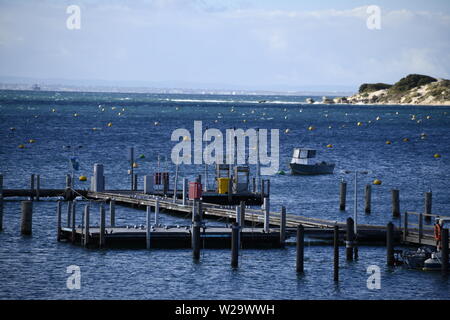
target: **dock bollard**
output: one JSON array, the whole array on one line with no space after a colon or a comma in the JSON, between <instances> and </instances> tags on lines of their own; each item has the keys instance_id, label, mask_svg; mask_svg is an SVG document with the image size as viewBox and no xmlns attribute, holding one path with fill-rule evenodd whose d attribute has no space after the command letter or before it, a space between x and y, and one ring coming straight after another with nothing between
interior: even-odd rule
<instances>
[{"instance_id":1,"label":"dock bollard","mask_svg":"<svg viewBox=\"0 0 450 320\"><path fill-rule=\"evenodd\" d=\"M88 246L90 241L89 228L89 205L86 205L84 209L84 241L83 245L86 247Z\"/></svg>"},{"instance_id":2,"label":"dock bollard","mask_svg":"<svg viewBox=\"0 0 450 320\"><path fill-rule=\"evenodd\" d=\"M441 255L441 259L442 263L441 264L442 270L442 274L444 275L448 275L448 271L449 265L448 266L449 260L449 232L448 228L443 228L441 234L442 244Z\"/></svg>"},{"instance_id":3,"label":"dock bollard","mask_svg":"<svg viewBox=\"0 0 450 320\"><path fill-rule=\"evenodd\" d=\"M110 225L111 227L115 227L115 200L110 200L109 214L110 216Z\"/></svg>"},{"instance_id":4,"label":"dock bollard","mask_svg":"<svg viewBox=\"0 0 450 320\"><path fill-rule=\"evenodd\" d=\"M341 181L340 186L340 202L339 207L341 211L345 211L346 207L346 200L347 184L345 181Z\"/></svg>"},{"instance_id":5,"label":"dock bollard","mask_svg":"<svg viewBox=\"0 0 450 320\"><path fill-rule=\"evenodd\" d=\"M394 226L392 222L387 223L386 235L386 239L387 257L387 265L390 266L394 266Z\"/></svg>"},{"instance_id":6,"label":"dock bollard","mask_svg":"<svg viewBox=\"0 0 450 320\"><path fill-rule=\"evenodd\" d=\"M56 211L57 219L57 241L60 241L61 239L61 234L62 218L61 209L62 205L61 201L57 201L57 207Z\"/></svg>"},{"instance_id":7,"label":"dock bollard","mask_svg":"<svg viewBox=\"0 0 450 320\"><path fill-rule=\"evenodd\" d=\"M149 205L147 205L146 210L146 248L149 249L151 248L151 206Z\"/></svg>"},{"instance_id":8,"label":"dock bollard","mask_svg":"<svg viewBox=\"0 0 450 320\"><path fill-rule=\"evenodd\" d=\"M334 242L333 240L334 248L334 281L339 281L339 228L336 224L334 227Z\"/></svg>"},{"instance_id":9,"label":"dock bollard","mask_svg":"<svg viewBox=\"0 0 450 320\"><path fill-rule=\"evenodd\" d=\"M72 206L71 212L72 210L71 219L71 229L72 227L71 234L71 242L74 243L75 243L76 233L76 201L73 201L71 202Z\"/></svg>"},{"instance_id":10,"label":"dock bollard","mask_svg":"<svg viewBox=\"0 0 450 320\"><path fill-rule=\"evenodd\" d=\"M354 247L353 249L354 243L354 220L350 217L348 217L346 223L346 257L348 261L352 261L353 259L353 253Z\"/></svg>"},{"instance_id":11,"label":"dock bollard","mask_svg":"<svg viewBox=\"0 0 450 320\"><path fill-rule=\"evenodd\" d=\"M284 206L281 207L280 222L280 245L283 249L285 247L286 231L286 207Z\"/></svg>"},{"instance_id":12,"label":"dock bollard","mask_svg":"<svg viewBox=\"0 0 450 320\"><path fill-rule=\"evenodd\" d=\"M304 229L303 225L299 224L297 227L297 231L296 250L296 270L299 274L304 272Z\"/></svg>"},{"instance_id":13,"label":"dock bollard","mask_svg":"<svg viewBox=\"0 0 450 320\"><path fill-rule=\"evenodd\" d=\"M199 260L200 258L200 229L201 225L200 216L199 214L195 214L192 229L192 242L193 256L194 260Z\"/></svg>"},{"instance_id":14,"label":"dock bollard","mask_svg":"<svg viewBox=\"0 0 450 320\"><path fill-rule=\"evenodd\" d=\"M397 217L400 216L400 205L399 194L399 190L395 189L393 189L391 190L392 198L392 215L393 217Z\"/></svg>"},{"instance_id":15,"label":"dock bollard","mask_svg":"<svg viewBox=\"0 0 450 320\"><path fill-rule=\"evenodd\" d=\"M424 197L425 195L424 210L424 217L426 221L430 221L431 220L432 206L432 193L431 191L429 192L425 192Z\"/></svg>"},{"instance_id":16,"label":"dock bollard","mask_svg":"<svg viewBox=\"0 0 450 320\"><path fill-rule=\"evenodd\" d=\"M368 183L365 187L365 213L371 213L371 185L369 184Z\"/></svg>"},{"instance_id":17,"label":"dock bollard","mask_svg":"<svg viewBox=\"0 0 450 320\"><path fill-rule=\"evenodd\" d=\"M105 245L105 209L103 204L100 204L100 219L99 238L99 248L103 248Z\"/></svg>"},{"instance_id":18,"label":"dock bollard","mask_svg":"<svg viewBox=\"0 0 450 320\"><path fill-rule=\"evenodd\" d=\"M234 222L232 225L232 231L231 229L232 234L231 241L231 264L232 268L237 268L238 266L239 246L239 228L238 224Z\"/></svg>"},{"instance_id":19,"label":"dock bollard","mask_svg":"<svg viewBox=\"0 0 450 320\"><path fill-rule=\"evenodd\" d=\"M22 201L21 204L21 234L24 235L31 235L32 233L32 201Z\"/></svg>"}]
</instances>

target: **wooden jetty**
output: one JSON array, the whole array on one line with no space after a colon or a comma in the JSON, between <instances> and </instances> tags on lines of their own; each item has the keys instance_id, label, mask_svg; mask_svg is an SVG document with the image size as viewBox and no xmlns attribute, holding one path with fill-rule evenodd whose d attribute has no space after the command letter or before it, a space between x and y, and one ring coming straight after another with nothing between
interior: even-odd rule
<instances>
[{"instance_id":1,"label":"wooden jetty","mask_svg":"<svg viewBox=\"0 0 450 320\"><path fill-rule=\"evenodd\" d=\"M434 237L434 223L436 218L441 218L445 219L449 222L450 217L441 215L431 214L418 213L414 212L405 212L403 217L402 236L402 242L406 244L436 246L436 241ZM414 219L414 222L410 221Z\"/></svg>"},{"instance_id":2,"label":"wooden jetty","mask_svg":"<svg viewBox=\"0 0 450 320\"><path fill-rule=\"evenodd\" d=\"M147 234L146 226L136 226L106 227L104 235L104 246L108 247L123 248L129 247L136 248L146 248ZM192 229L189 227L169 226L163 227L151 227L150 238L150 247L158 249L163 248L191 248L192 238ZM264 232L262 228L242 228L240 231L241 248L280 248L280 236L278 229L271 229L268 233ZM232 229L218 226L203 226L200 230L200 248L204 249L231 248L231 241ZM80 225L74 229L75 233L71 227L62 227L60 233L60 240L66 240L78 244L83 243L84 232ZM100 247L100 227L91 227L89 229L89 239L87 247L96 248Z\"/></svg>"}]
</instances>

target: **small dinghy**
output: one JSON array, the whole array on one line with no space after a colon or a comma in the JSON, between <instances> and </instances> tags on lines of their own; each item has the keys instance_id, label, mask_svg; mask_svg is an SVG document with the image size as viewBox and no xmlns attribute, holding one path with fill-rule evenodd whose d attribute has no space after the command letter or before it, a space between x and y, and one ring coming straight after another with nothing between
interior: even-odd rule
<instances>
[{"instance_id":1,"label":"small dinghy","mask_svg":"<svg viewBox=\"0 0 450 320\"><path fill-rule=\"evenodd\" d=\"M420 247L415 251L411 250L407 251L403 251L402 258L405 263L409 268L414 269L422 270L424 267L425 261L430 258L431 258L432 252L429 248L425 247Z\"/></svg>"}]
</instances>

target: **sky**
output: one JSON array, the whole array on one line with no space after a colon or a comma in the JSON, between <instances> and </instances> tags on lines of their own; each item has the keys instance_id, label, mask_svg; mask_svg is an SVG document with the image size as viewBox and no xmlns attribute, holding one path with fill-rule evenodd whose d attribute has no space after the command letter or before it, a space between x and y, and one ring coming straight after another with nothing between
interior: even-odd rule
<instances>
[{"instance_id":1,"label":"sky","mask_svg":"<svg viewBox=\"0 0 450 320\"><path fill-rule=\"evenodd\" d=\"M408 74L417 73L450 79L450 1L446 0L392 0L388 1L334 0L311 1L291 0L159 0L108 1L46 0L37 1L15 0L0 0L0 80L25 78L87 84L115 84L143 86L226 88L286 91L330 87L338 89L357 88L361 83L372 82L394 83ZM66 11L71 4L80 7L80 29L67 29L67 21L70 16ZM376 5L380 10L379 29L368 28L367 20L373 21L373 12L368 12L367 7Z\"/></svg>"}]
</instances>

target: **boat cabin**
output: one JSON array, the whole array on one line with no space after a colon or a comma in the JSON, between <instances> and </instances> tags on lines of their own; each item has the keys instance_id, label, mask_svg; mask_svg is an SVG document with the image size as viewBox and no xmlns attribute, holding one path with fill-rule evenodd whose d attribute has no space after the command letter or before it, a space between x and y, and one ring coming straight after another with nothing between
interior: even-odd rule
<instances>
[{"instance_id":1,"label":"boat cabin","mask_svg":"<svg viewBox=\"0 0 450 320\"><path fill-rule=\"evenodd\" d=\"M291 163L302 164L309 164L309 159L315 158L316 154L316 150L315 149L303 148L294 148L293 154L292 158Z\"/></svg>"}]
</instances>

